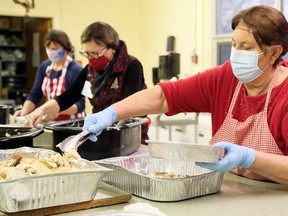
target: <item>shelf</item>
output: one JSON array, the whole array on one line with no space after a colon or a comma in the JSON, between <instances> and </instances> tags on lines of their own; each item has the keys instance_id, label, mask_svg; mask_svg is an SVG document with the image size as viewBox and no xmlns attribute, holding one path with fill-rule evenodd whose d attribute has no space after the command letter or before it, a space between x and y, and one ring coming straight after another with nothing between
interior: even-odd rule
<instances>
[{"instance_id":1,"label":"shelf","mask_svg":"<svg viewBox=\"0 0 288 216\"><path fill-rule=\"evenodd\" d=\"M0 49L3 48L7 49L8 48L12 48L13 49L18 48L22 49L26 48L25 45L0 45Z\"/></svg>"},{"instance_id":2,"label":"shelf","mask_svg":"<svg viewBox=\"0 0 288 216\"><path fill-rule=\"evenodd\" d=\"M2 87L8 90L8 92L23 92L24 90L24 88L20 86L4 86Z\"/></svg>"},{"instance_id":3,"label":"shelf","mask_svg":"<svg viewBox=\"0 0 288 216\"><path fill-rule=\"evenodd\" d=\"M4 63L15 62L16 64L20 63L24 63L25 65L26 61L27 60L13 60L15 59L8 60L4 59L6 60L4 60L0 58L0 62Z\"/></svg>"},{"instance_id":4,"label":"shelf","mask_svg":"<svg viewBox=\"0 0 288 216\"><path fill-rule=\"evenodd\" d=\"M24 74L18 74L14 75L2 75L2 78L24 78L27 76Z\"/></svg>"},{"instance_id":5,"label":"shelf","mask_svg":"<svg viewBox=\"0 0 288 216\"><path fill-rule=\"evenodd\" d=\"M23 33L24 31L24 29L0 29L0 34L3 33L3 34L10 33Z\"/></svg>"},{"instance_id":6,"label":"shelf","mask_svg":"<svg viewBox=\"0 0 288 216\"><path fill-rule=\"evenodd\" d=\"M26 18L21 16L0 16L0 49L1 53L0 62L0 90L4 88L3 98L10 99L15 99L20 91L23 93L26 86L27 80L26 68L27 64L26 53L27 52L26 45L26 37L27 31L25 28L25 22Z\"/></svg>"}]
</instances>

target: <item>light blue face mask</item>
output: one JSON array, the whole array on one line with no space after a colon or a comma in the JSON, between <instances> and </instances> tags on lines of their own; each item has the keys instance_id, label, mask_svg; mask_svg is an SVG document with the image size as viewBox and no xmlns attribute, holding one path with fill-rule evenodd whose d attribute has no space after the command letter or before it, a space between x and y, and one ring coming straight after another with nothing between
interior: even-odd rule
<instances>
[{"instance_id":1,"label":"light blue face mask","mask_svg":"<svg viewBox=\"0 0 288 216\"><path fill-rule=\"evenodd\" d=\"M46 52L51 62L57 62L63 57L65 53L64 48L60 48L56 50L50 50L46 48Z\"/></svg>"},{"instance_id":2,"label":"light blue face mask","mask_svg":"<svg viewBox=\"0 0 288 216\"><path fill-rule=\"evenodd\" d=\"M232 69L234 74L238 80L244 83L247 83L252 81L259 77L263 72L265 70L268 68L269 64L262 70L259 68L258 63L258 59L259 55L263 54L263 52L259 53L256 51L239 50L232 47L231 49L231 53L230 58Z\"/></svg>"}]
</instances>

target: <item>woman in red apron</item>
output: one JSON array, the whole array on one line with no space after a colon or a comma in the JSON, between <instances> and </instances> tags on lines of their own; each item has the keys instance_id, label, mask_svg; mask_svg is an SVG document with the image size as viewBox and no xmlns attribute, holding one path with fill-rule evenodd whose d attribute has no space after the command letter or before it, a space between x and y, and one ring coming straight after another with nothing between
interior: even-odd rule
<instances>
[{"instance_id":1,"label":"woman in red apron","mask_svg":"<svg viewBox=\"0 0 288 216\"><path fill-rule=\"evenodd\" d=\"M82 67L74 60L68 55L72 50L72 45L66 33L62 31L58 30L52 30L47 33L44 39L44 46L45 46L47 55L49 59L42 62L37 71L35 80L32 89L24 103L23 108L15 113L14 116L23 116L33 111L36 107L44 95L47 99L51 99L63 93L69 85L71 85L82 70ZM84 95L80 100L67 109L61 112L58 116L54 116L55 118L49 120L63 120L73 118L81 118L85 117L85 100Z\"/></svg>"},{"instance_id":2,"label":"woman in red apron","mask_svg":"<svg viewBox=\"0 0 288 216\"><path fill-rule=\"evenodd\" d=\"M46 75L43 81L42 86L42 91L48 100L53 98L63 93L66 89L66 77L67 69L69 65L73 60L72 59L69 55L65 54L62 58L62 59L66 58L63 66L61 74L59 74L60 76L55 77L51 77L51 71L53 71L53 67L57 68L57 66L54 66L56 62L52 62L46 69ZM68 109L63 111L54 119L55 121L71 119L72 118L83 118L85 117L85 113L84 111L80 113L76 113L78 109L76 103L69 108ZM53 56L53 51L51 52L47 47L47 53L51 60L51 56Z\"/></svg>"},{"instance_id":3,"label":"woman in red apron","mask_svg":"<svg viewBox=\"0 0 288 216\"><path fill-rule=\"evenodd\" d=\"M169 116L184 112L210 112L212 117L212 135L211 144L222 147L225 151L223 156L217 163L204 163L196 162L199 166L213 170L224 172L230 171L238 175L253 179L274 181L283 184L288 184L288 70L281 58L288 52L288 23L283 14L273 7L258 5L239 12L232 20L232 27L233 31L230 61L187 78L171 82L163 82L150 89L139 92L115 104L104 110L86 117L83 129L92 132L91 139L95 138L102 130L118 120L124 119L128 117L153 113L165 113Z\"/></svg>"}]
</instances>

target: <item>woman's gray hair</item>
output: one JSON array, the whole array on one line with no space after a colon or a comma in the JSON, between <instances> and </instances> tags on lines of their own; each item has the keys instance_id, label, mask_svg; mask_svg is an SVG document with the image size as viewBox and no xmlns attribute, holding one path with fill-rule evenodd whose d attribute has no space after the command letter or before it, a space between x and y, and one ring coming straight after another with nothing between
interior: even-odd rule
<instances>
[{"instance_id":1,"label":"woman's gray hair","mask_svg":"<svg viewBox=\"0 0 288 216\"><path fill-rule=\"evenodd\" d=\"M91 24L85 28L81 35L81 44L82 44L89 41L94 41L96 44L101 45L106 45L108 49L109 48L115 49L118 47L119 43L119 38L118 34L113 27L106 23L97 21Z\"/></svg>"}]
</instances>

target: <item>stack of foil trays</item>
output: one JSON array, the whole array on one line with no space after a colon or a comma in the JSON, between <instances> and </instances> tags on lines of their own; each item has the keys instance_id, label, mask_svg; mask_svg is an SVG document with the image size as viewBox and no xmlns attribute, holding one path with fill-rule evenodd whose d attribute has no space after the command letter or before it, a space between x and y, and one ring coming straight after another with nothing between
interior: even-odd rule
<instances>
[{"instance_id":1,"label":"stack of foil trays","mask_svg":"<svg viewBox=\"0 0 288 216\"><path fill-rule=\"evenodd\" d=\"M146 154L130 156L110 158L96 161L97 163L109 168L113 169L113 171L104 176L103 181L118 188L133 194L150 200L161 201L179 201L218 192L221 188L223 177L223 173L209 170L196 166L194 161L166 159L151 157L148 153ZM159 178L155 175L158 173L171 173L177 177L170 179Z\"/></svg>"},{"instance_id":2,"label":"stack of foil trays","mask_svg":"<svg viewBox=\"0 0 288 216\"><path fill-rule=\"evenodd\" d=\"M102 180L104 173L112 171L111 169L108 169L92 162L83 159L75 160L74 166L81 169L76 171L58 172L40 175L34 175L0 181L0 211L11 213L48 207L90 201L94 199L98 189L99 184ZM5 160L11 158L13 155L18 154L28 155L33 154L39 157L52 155L57 153L51 150L26 147L21 147L21 148L6 150L0 150L0 160Z\"/></svg>"}]
</instances>

